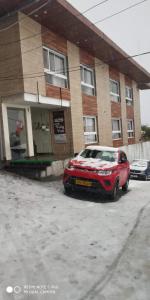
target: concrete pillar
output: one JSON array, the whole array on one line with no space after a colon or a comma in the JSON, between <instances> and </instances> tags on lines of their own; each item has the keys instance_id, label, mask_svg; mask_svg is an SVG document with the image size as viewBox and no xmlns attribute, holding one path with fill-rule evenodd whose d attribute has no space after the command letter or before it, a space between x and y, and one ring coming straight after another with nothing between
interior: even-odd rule
<instances>
[{"instance_id":1,"label":"concrete pillar","mask_svg":"<svg viewBox=\"0 0 150 300\"><path fill-rule=\"evenodd\" d=\"M27 77L24 79L24 92L32 94L37 94L37 83L38 81L38 86L39 94L43 96L46 96L46 87L44 73L43 51L42 42L42 37L40 33L41 31L41 25L37 22L34 21L34 20L20 12L18 14L19 24L20 38L21 42L20 43L21 47L22 59L22 67L23 77ZM29 39L25 39L30 36L32 36L33 37ZM33 78L27 78L28 77L35 77ZM30 75L25 75L27 74L32 74ZM36 76L37 73L37 78Z\"/></svg>"},{"instance_id":2,"label":"concrete pillar","mask_svg":"<svg viewBox=\"0 0 150 300\"><path fill-rule=\"evenodd\" d=\"M98 117L98 123L99 143L101 145L111 146L113 145L112 136L112 131L111 110L110 92L109 83L109 69L108 65L104 64L103 62L96 58L95 61L96 84L97 93L97 97Z\"/></svg>"},{"instance_id":3,"label":"concrete pillar","mask_svg":"<svg viewBox=\"0 0 150 300\"><path fill-rule=\"evenodd\" d=\"M73 141L73 145L74 153L79 152L83 149L84 145L84 139L83 118L82 97L81 87L80 68L79 69L80 63L79 48L75 45L68 41L67 43L68 51L68 60L70 73L69 71L70 84L71 102L71 111L72 127ZM76 66L77 70L73 68Z\"/></svg>"},{"instance_id":4,"label":"concrete pillar","mask_svg":"<svg viewBox=\"0 0 150 300\"><path fill-rule=\"evenodd\" d=\"M34 152L33 139L32 124L31 114L31 110L30 107L27 107L26 110L26 119L27 135L28 150L28 154L30 158L31 157L34 156Z\"/></svg>"},{"instance_id":5,"label":"concrete pillar","mask_svg":"<svg viewBox=\"0 0 150 300\"><path fill-rule=\"evenodd\" d=\"M137 84L134 80L132 83L133 89L133 95L134 111L134 118L135 134L135 143L138 143L140 141L141 137L141 122L140 105L140 95L139 90L137 86Z\"/></svg>"},{"instance_id":6,"label":"concrete pillar","mask_svg":"<svg viewBox=\"0 0 150 300\"><path fill-rule=\"evenodd\" d=\"M11 156L10 143L9 134L8 121L7 110L7 106L4 104L2 104L2 114L3 126L4 138L4 142L5 156L6 160L11 160Z\"/></svg>"},{"instance_id":7,"label":"concrete pillar","mask_svg":"<svg viewBox=\"0 0 150 300\"><path fill-rule=\"evenodd\" d=\"M3 142L4 144L3 135L3 130L2 115L2 106L0 103L0 161L4 159L4 145Z\"/></svg>"},{"instance_id":8,"label":"concrete pillar","mask_svg":"<svg viewBox=\"0 0 150 300\"><path fill-rule=\"evenodd\" d=\"M127 145L128 144L128 140L127 125L127 114L126 107L125 90L125 78L123 74L121 72L120 74L120 85L121 101L121 111L122 127L122 131L123 141L123 145Z\"/></svg>"}]
</instances>

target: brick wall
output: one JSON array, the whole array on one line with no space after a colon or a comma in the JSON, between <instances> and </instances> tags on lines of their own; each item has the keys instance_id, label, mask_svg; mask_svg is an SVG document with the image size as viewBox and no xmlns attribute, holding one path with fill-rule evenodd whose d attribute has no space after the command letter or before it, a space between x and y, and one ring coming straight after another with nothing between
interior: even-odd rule
<instances>
[{"instance_id":1,"label":"brick wall","mask_svg":"<svg viewBox=\"0 0 150 300\"><path fill-rule=\"evenodd\" d=\"M117 147L115 148L123 146L123 139L118 139L120 140L114 140L113 143L113 147Z\"/></svg>"},{"instance_id":2,"label":"brick wall","mask_svg":"<svg viewBox=\"0 0 150 300\"><path fill-rule=\"evenodd\" d=\"M110 79L118 81L120 81L120 76L119 71L109 66L109 75Z\"/></svg>"},{"instance_id":3,"label":"brick wall","mask_svg":"<svg viewBox=\"0 0 150 300\"><path fill-rule=\"evenodd\" d=\"M52 31L51 31L44 27L42 27L42 41L43 45L49 48L57 51L65 55L67 55L67 40L61 36L60 36Z\"/></svg>"},{"instance_id":4,"label":"brick wall","mask_svg":"<svg viewBox=\"0 0 150 300\"><path fill-rule=\"evenodd\" d=\"M134 107L132 106L126 105L127 117L127 119L134 119Z\"/></svg>"},{"instance_id":5,"label":"brick wall","mask_svg":"<svg viewBox=\"0 0 150 300\"><path fill-rule=\"evenodd\" d=\"M125 76L125 85L128 85L126 86L132 87L132 81L129 77Z\"/></svg>"},{"instance_id":6,"label":"brick wall","mask_svg":"<svg viewBox=\"0 0 150 300\"><path fill-rule=\"evenodd\" d=\"M112 100L111 105L111 112L112 118L121 118L121 103L119 102L113 102Z\"/></svg>"},{"instance_id":7,"label":"brick wall","mask_svg":"<svg viewBox=\"0 0 150 300\"><path fill-rule=\"evenodd\" d=\"M97 116L97 100L96 96L90 96L83 94L82 93L83 109L83 113L84 115Z\"/></svg>"},{"instance_id":8,"label":"brick wall","mask_svg":"<svg viewBox=\"0 0 150 300\"><path fill-rule=\"evenodd\" d=\"M94 68L94 57L84 50L80 48L80 60L81 64L87 65L88 66Z\"/></svg>"},{"instance_id":9,"label":"brick wall","mask_svg":"<svg viewBox=\"0 0 150 300\"><path fill-rule=\"evenodd\" d=\"M60 99L62 96L62 99L69 100L70 100L70 91L69 89L61 88L61 92L60 89L60 87L54 86L47 83L46 84L46 96L48 97L57 98L55 99Z\"/></svg>"},{"instance_id":10,"label":"brick wall","mask_svg":"<svg viewBox=\"0 0 150 300\"><path fill-rule=\"evenodd\" d=\"M131 144L135 144L135 138L128 138L128 144L130 145Z\"/></svg>"}]
</instances>

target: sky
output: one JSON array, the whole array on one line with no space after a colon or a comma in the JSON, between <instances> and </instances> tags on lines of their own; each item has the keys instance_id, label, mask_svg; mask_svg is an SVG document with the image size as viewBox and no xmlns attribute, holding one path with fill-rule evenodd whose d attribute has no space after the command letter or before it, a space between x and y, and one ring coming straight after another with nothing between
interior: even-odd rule
<instances>
[{"instance_id":1,"label":"sky","mask_svg":"<svg viewBox=\"0 0 150 300\"><path fill-rule=\"evenodd\" d=\"M101 30L119 46L130 55L133 55L145 52L150 51L150 0L146 0L146 1L135 7L129 10L102 22L98 23L96 26ZM128 0L124 1L118 0L108 0L108 1L84 14L90 21L95 22L121 10L125 8L141 1L142 0ZM150 90L140 91L141 115L141 123L150 126ZM66 0L71 4L81 12L82 12L94 5L96 5L103 0ZM141 65L150 73L150 53L136 58L136 61Z\"/></svg>"}]
</instances>

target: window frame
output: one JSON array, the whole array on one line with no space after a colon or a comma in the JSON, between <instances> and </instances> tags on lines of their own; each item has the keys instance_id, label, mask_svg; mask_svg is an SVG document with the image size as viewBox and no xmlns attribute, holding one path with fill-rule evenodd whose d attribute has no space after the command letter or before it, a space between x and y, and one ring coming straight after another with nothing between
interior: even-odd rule
<instances>
[{"instance_id":1,"label":"window frame","mask_svg":"<svg viewBox=\"0 0 150 300\"><path fill-rule=\"evenodd\" d=\"M95 127L96 131L90 132L88 132L84 131L84 137L87 136L91 135L95 135L96 137L96 141L92 142L85 142L85 145L92 144L97 144L98 142L98 137L97 122L97 117L95 116L84 115L83 118L83 130L84 128L84 118L93 119L94 119L95 125Z\"/></svg>"},{"instance_id":2,"label":"window frame","mask_svg":"<svg viewBox=\"0 0 150 300\"><path fill-rule=\"evenodd\" d=\"M133 138L134 138L134 132L135 134L134 125L134 120L132 119L128 119L127 122L127 127L128 139ZM128 122L132 122L132 129L130 130L128 130ZM133 136L129 136L130 132L132 135Z\"/></svg>"},{"instance_id":3,"label":"window frame","mask_svg":"<svg viewBox=\"0 0 150 300\"><path fill-rule=\"evenodd\" d=\"M119 121L119 128L121 129L117 130L114 131L112 127L112 137L113 141L116 140L121 140L122 138L122 123L120 118L114 118L113 117L112 122L115 121ZM113 134L116 133L120 134L120 137L116 138L113 138Z\"/></svg>"},{"instance_id":4,"label":"window frame","mask_svg":"<svg viewBox=\"0 0 150 300\"><path fill-rule=\"evenodd\" d=\"M93 94L92 95L85 93L82 89L82 92L87 95L91 96L95 96L96 94L96 90L95 77L95 73L94 69L87 66L83 64L80 64L80 69L81 85L81 90L82 88L82 86L89 88L93 91ZM90 71L92 73L93 85L89 84L84 81L82 81L82 78L81 73L83 69L83 76L84 74L84 70Z\"/></svg>"},{"instance_id":5,"label":"window frame","mask_svg":"<svg viewBox=\"0 0 150 300\"><path fill-rule=\"evenodd\" d=\"M112 97L111 96L111 101L118 103L121 102L121 98L120 87L120 82L116 80L109 78L109 83L116 83L118 85L118 89L119 93L117 94L112 92L110 88L110 94ZM118 101L115 100L115 96L118 100Z\"/></svg>"},{"instance_id":6,"label":"window frame","mask_svg":"<svg viewBox=\"0 0 150 300\"><path fill-rule=\"evenodd\" d=\"M126 104L129 105L133 105L133 88L127 85L125 87L125 94ZM132 98L131 98L127 96L126 97L126 92L127 88L129 91L129 88L132 92Z\"/></svg>"},{"instance_id":7,"label":"window frame","mask_svg":"<svg viewBox=\"0 0 150 300\"><path fill-rule=\"evenodd\" d=\"M43 52L44 50L48 51L48 59L49 69L48 69L44 67L44 73L54 76L58 78L63 79L66 81L66 87L62 87L63 88L68 88L68 83L67 68L67 57L59 52L56 51L49 48L45 46L43 46ZM54 57L57 56L61 58L63 58L64 62L64 73L67 75L60 74L50 70L50 60L49 55L50 53L54 55ZM48 82L49 84L54 85L52 84ZM61 88L61 86L57 86L59 87ZM43 56L44 58L44 55Z\"/></svg>"}]
</instances>

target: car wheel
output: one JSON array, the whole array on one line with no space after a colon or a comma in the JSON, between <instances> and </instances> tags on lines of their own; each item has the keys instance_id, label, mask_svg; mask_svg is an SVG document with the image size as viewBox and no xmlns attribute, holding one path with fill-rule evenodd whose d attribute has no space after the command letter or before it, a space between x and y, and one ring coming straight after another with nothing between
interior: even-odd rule
<instances>
[{"instance_id":1,"label":"car wheel","mask_svg":"<svg viewBox=\"0 0 150 300\"><path fill-rule=\"evenodd\" d=\"M122 187L122 190L125 192L127 192L129 185L129 177L126 182Z\"/></svg>"},{"instance_id":2,"label":"car wheel","mask_svg":"<svg viewBox=\"0 0 150 300\"><path fill-rule=\"evenodd\" d=\"M115 184L114 188L111 194L110 195L110 199L113 201L117 201L119 196L118 191L119 193L119 184L118 180Z\"/></svg>"},{"instance_id":3,"label":"car wheel","mask_svg":"<svg viewBox=\"0 0 150 300\"><path fill-rule=\"evenodd\" d=\"M145 176L144 180L147 181L148 179L148 175L145 175Z\"/></svg>"},{"instance_id":4,"label":"car wheel","mask_svg":"<svg viewBox=\"0 0 150 300\"><path fill-rule=\"evenodd\" d=\"M66 195L70 195L72 190L70 187L66 187L65 185L64 190L64 191Z\"/></svg>"}]
</instances>

